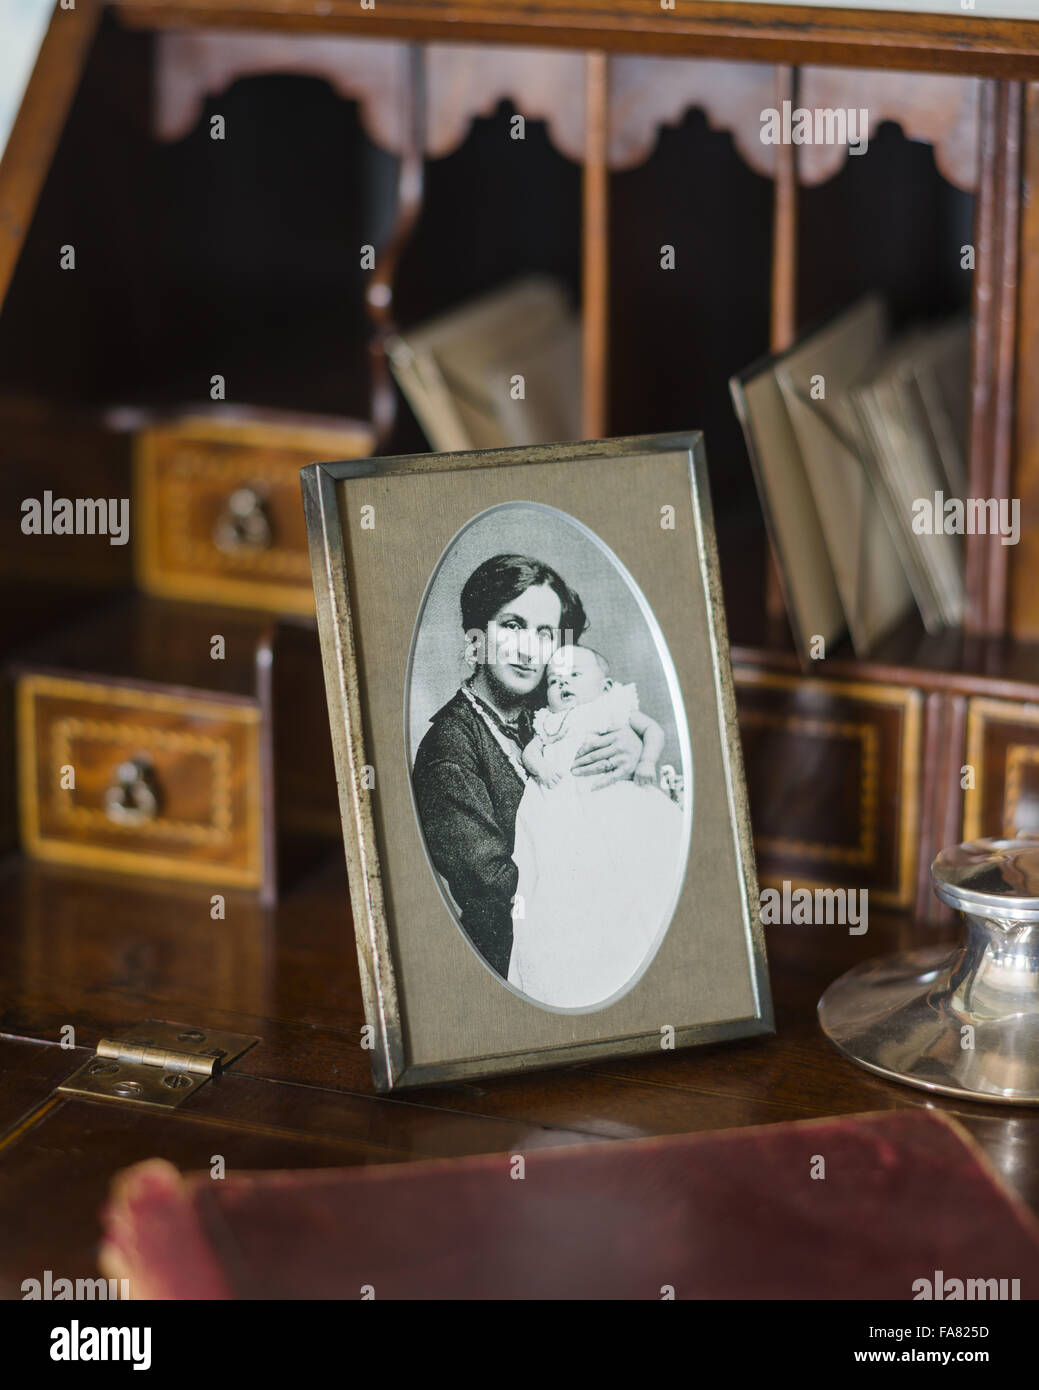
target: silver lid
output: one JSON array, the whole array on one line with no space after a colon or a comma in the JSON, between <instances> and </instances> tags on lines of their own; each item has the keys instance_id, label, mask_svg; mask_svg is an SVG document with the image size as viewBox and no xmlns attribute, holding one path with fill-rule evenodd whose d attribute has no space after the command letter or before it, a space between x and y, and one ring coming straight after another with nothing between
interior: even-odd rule
<instances>
[{"instance_id":1,"label":"silver lid","mask_svg":"<svg viewBox=\"0 0 1039 1390\"><path fill-rule=\"evenodd\" d=\"M1014 921L1039 921L1039 836L1022 836L1015 839L982 839L943 850L932 863L931 872L935 893L944 902L955 909L979 916L988 916Z\"/></svg>"}]
</instances>

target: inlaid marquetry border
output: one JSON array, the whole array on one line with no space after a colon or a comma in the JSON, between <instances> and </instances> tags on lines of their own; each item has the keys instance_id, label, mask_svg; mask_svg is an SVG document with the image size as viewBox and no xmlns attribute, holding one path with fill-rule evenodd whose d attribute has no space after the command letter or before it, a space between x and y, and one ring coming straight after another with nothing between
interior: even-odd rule
<instances>
[{"instance_id":1,"label":"inlaid marquetry border","mask_svg":"<svg viewBox=\"0 0 1039 1390\"><path fill-rule=\"evenodd\" d=\"M1039 706L1016 703L978 696L967 703L967 762L975 771L974 786L966 788L964 793L963 832L965 840L975 840L984 834L982 819L986 778L984 737L987 724L1030 725L1039 729ZM1035 745L1009 744L1005 764L1000 834L1008 825L1013 825L1021 792L1021 777L1023 766L1029 763L1039 763L1039 734Z\"/></svg>"},{"instance_id":2,"label":"inlaid marquetry border","mask_svg":"<svg viewBox=\"0 0 1039 1390\"><path fill-rule=\"evenodd\" d=\"M1013 827L1013 834L1018 834L1017 811L1021 795L1022 772L1025 766L1039 764L1039 745L1012 744L1008 749L1007 758L1007 771L1004 798L1003 823Z\"/></svg>"},{"instance_id":3,"label":"inlaid marquetry border","mask_svg":"<svg viewBox=\"0 0 1039 1390\"><path fill-rule=\"evenodd\" d=\"M316 457L354 458L372 450L374 438L360 430L353 432L288 421L231 423L225 420L195 417L140 432L134 442L134 472L139 531L134 556L137 581L145 591L161 597L264 609L277 613L313 616L315 609L308 551L305 542L298 553L283 546L276 564L270 551L265 574L254 552L242 561L254 573L228 574L221 567L235 558L200 543L183 551L185 569L178 570L163 563L159 533L178 544L189 532L186 496L169 515L161 496L160 473L168 468L170 451L217 444L242 450L285 451L290 457L283 472L269 460L246 464L243 454L225 461L198 460L200 475L225 467L230 481L240 484L253 477L298 487L299 469ZM291 559L290 574L273 575L269 572Z\"/></svg>"},{"instance_id":4,"label":"inlaid marquetry border","mask_svg":"<svg viewBox=\"0 0 1039 1390\"><path fill-rule=\"evenodd\" d=\"M174 562L187 568L207 567L219 581L227 577L226 569L267 576L278 582L304 585L311 592L308 554L303 536L297 549L278 542L276 535L270 548L237 553L220 551L212 540L202 541L191 531L192 502L199 497L192 484L199 479L233 489L256 481L278 490L298 490L298 471L309 458L305 453L277 464L273 459L262 460L244 448L220 460L189 452L191 445L186 442L168 451L157 463L165 482L166 498L163 520Z\"/></svg>"},{"instance_id":5,"label":"inlaid marquetry border","mask_svg":"<svg viewBox=\"0 0 1039 1390\"><path fill-rule=\"evenodd\" d=\"M56 785L51 807L59 820L125 834L132 838L135 834L171 838L193 843L217 846L227 841L232 823L231 744L229 739L158 729L152 726L68 717L54 721L51 734L53 764L57 767L74 764L72 743L87 741L119 745L124 749L136 746L149 751L158 748L174 755L191 754L207 757L211 761L212 801L210 824L174 820L158 814L153 820L137 825L113 821L103 809L72 804Z\"/></svg>"},{"instance_id":6,"label":"inlaid marquetry border","mask_svg":"<svg viewBox=\"0 0 1039 1390\"><path fill-rule=\"evenodd\" d=\"M224 702L105 684L101 682L30 673L17 679L16 710L18 757L19 819L22 844L27 854L43 861L143 875L248 888L261 888L263 876L262 785L260 746L261 715L258 707L243 703ZM180 857L145 850L76 843L43 831L39 793L40 770L38 756L37 706L40 699L62 699L96 703L110 709L154 712L189 718L204 718L241 725L245 735L244 761L245 771L242 788L244 865ZM177 731L145 730L149 737ZM103 816L106 831L115 827Z\"/></svg>"},{"instance_id":7,"label":"inlaid marquetry border","mask_svg":"<svg viewBox=\"0 0 1039 1390\"><path fill-rule=\"evenodd\" d=\"M854 865L875 864L878 839L879 817L879 741L876 728L870 725L801 715L796 713L786 716L755 710L740 711L740 722L755 727L772 727L823 738L839 738L858 741L862 751L862 770L859 782L859 840L854 848L824 842L779 836L756 835L755 842L758 847L772 852L807 857L829 859Z\"/></svg>"},{"instance_id":8,"label":"inlaid marquetry border","mask_svg":"<svg viewBox=\"0 0 1039 1390\"><path fill-rule=\"evenodd\" d=\"M732 669L737 693L741 687L804 691L811 689L813 681L818 681L820 690L827 695L900 710L902 714L901 759L898 803L900 822L897 840L897 890L869 888L871 898L880 906L904 907L913 901L920 830L919 768L922 732L923 696L920 691L896 685L788 675L739 664ZM825 881L798 878L798 883L810 888L832 886ZM760 881L767 886L782 884L782 877L759 874ZM794 711L787 717L791 723L802 718L823 718ZM833 721L854 727L851 721ZM875 815L874 821L879 829L879 821ZM879 776L879 754L876 768Z\"/></svg>"}]
</instances>

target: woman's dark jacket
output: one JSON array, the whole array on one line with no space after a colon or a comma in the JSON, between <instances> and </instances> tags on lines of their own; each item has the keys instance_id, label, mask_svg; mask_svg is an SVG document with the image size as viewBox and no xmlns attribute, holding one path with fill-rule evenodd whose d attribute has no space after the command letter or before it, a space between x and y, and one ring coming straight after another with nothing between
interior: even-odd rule
<instances>
[{"instance_id":1,"label":"woman's dark jacket","mask_svg":"<svg viewBox=\"0 0 1039 1390\"><path fill-rule=\"evenodd\" d=\"M412 776L418 812L430 858L447 883L461 914L461 922L475 947L499 974L506 978L513 941L512 906L519 874L513 859L516 815L525 785L475 709L460 690L431 718L431 725L418 748Z\"/></svg>"}]
</instances>

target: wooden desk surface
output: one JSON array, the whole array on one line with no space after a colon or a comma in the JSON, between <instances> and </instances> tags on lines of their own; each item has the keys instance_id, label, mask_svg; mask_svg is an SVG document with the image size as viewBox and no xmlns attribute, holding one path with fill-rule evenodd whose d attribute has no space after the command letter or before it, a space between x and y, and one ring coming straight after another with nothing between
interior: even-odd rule
<instances>
[{"instance_id":1,"label":"wooden desk surface","mask_svg":"<svg viewBox=\"0 0 1039 1390\"><path fill-rule=\"evenodd\" d=\"M228 1169L310 1167L390 1162L772 1123L828 1115L929 1105L957 1116L1010 1185L1039 1211L1039 1111L947 1101L882 1081L842 1060L818 1029L814 1004L829 981L858 960L934 939L935 932L871 915L867 936L851 937L841 927L770 927L768 945L779 1032L772 1038L416 1091L394 1099L374 1094L359 1034L363 1020L343 867L336 857L269 911L248 895L228 896L226 921L209 919L209 889L154 885L9 861L0 866L0 1225L0 1296L19 1297L20 1282L47 1269L69 1278L96 1275L97 1213L113 1173L131 1162L160 1154L186 1169L209 1169L213 1155L222 1154ZM101 1037L150 1017L258 1034L263 1041L179 1109L166 1115L54 1096L53 1088L79 1066ZM75 1027L75 1051L59 1046L60 1029Z\"/></svg>"}]
</instances>

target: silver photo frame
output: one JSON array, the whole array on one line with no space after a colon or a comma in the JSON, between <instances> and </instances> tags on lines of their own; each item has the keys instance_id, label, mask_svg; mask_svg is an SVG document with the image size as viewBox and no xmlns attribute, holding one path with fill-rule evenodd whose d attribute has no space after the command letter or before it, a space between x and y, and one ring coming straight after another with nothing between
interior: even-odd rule
<instances>
[{"instance_id":1,"label":"silver photo frame","mask_svg":"<svg viewBox=\"0 0 1039 1390\"><path fill-rule=\"evenodd\" d=\"M311 464L301 474L360 973L374 1083L381 1091L678 1048L774 1031L737 720L702 436L696 432L555 445ZM531 755L558 737L562 771L549 777ZM461 618L467 610L495 646L474 656ZM575 811L559 816L561 785Z\"/></svg>"}]
</instances>

